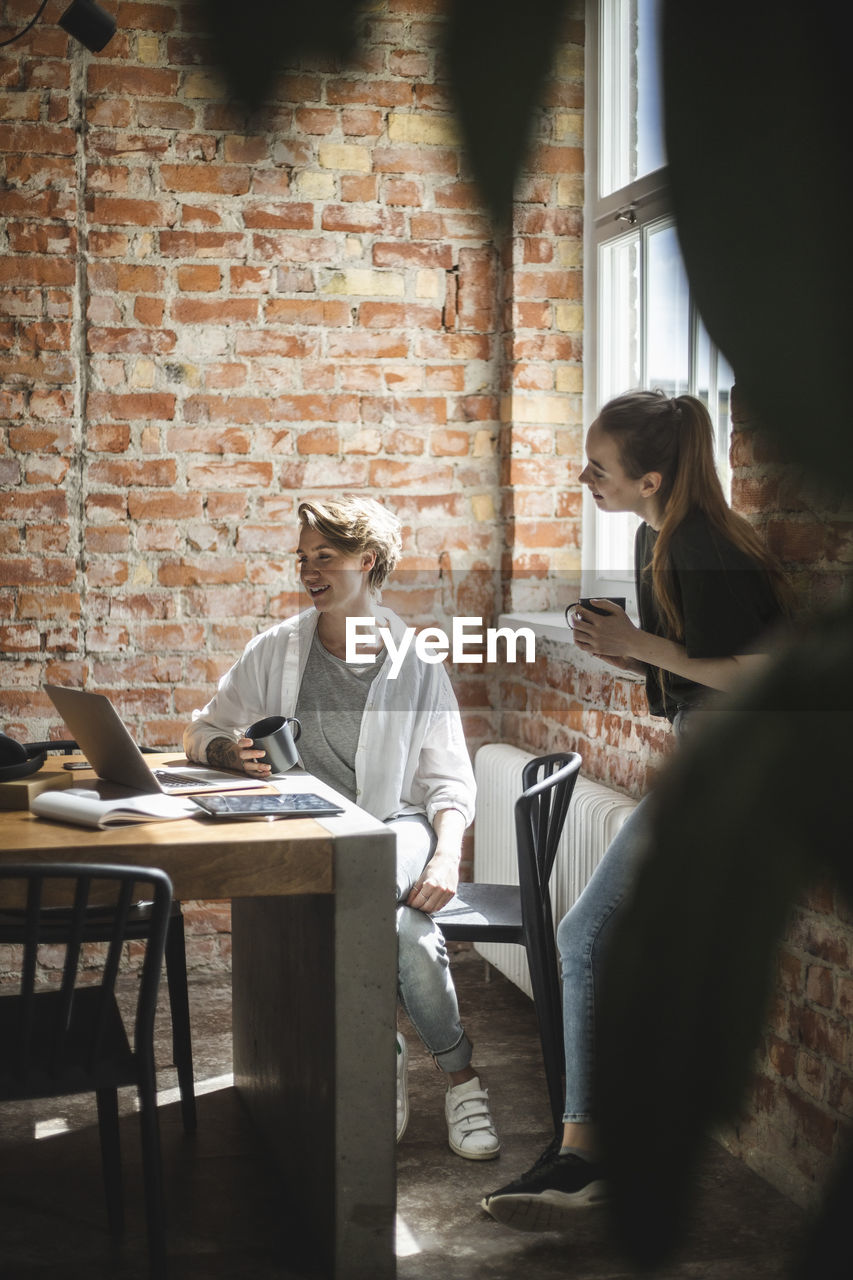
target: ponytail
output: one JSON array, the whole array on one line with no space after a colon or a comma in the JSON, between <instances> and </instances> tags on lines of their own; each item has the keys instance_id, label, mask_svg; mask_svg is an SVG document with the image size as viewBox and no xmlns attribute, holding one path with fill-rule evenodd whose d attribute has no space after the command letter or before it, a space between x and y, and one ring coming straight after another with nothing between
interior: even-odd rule
<instances>
[{"instance_id":1,"label":"ponytail","mask_svg":"<svg viewBox=\"0 0 853 1280\"><path fill-rule=\"evenodd\" d=\"M688 393L669 399L662 390L628 392L607 403L597 418L598 426L616 439L622 465L629 477L636 480L653 471L661 475L659 495L662 517L650 567L653 591L669 638L681 642L684 637L684 621L673 585L669 551L673 534L692 509L700 509L720 534L765 570L777 600L786 612L790 609L790 589L781 570L750 523L730 509L724 495L714 460L713 427L705 404Z\"/></svg>"}]
</instances>

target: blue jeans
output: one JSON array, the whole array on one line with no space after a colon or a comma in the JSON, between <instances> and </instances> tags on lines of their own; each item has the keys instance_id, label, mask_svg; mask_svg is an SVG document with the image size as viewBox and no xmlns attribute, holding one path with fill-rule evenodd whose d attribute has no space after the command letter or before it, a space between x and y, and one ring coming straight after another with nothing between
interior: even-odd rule
<instances>
[{"instance_id":1,"label":"blue jeans","mask_svg":"<svg viewBox=\"0 0 853 1280\"><path fill-rule=\"evenodd\" d=\"M566 1103L563 1122L588 1122L592 1120L592 1089L595 1013L601 960L616 911L630 884L637 855L643 845L646 829L646 800L642 800L630 815L612 842L578 899L559 924L556 937L562 963L564 1036L566 1060Z\"/></svg>"},{"instance_id":2,"label":"blue jeans","mask_svg":"<svg viewBox=\"0 0 853 1280\"><path fill-rule=\"evenodd\" d=\"M398 989L400 1000L414 1027L439 1067L448 1072L461 1070L470 1064L473 1049L460 1023L458 1003L443 934L430 915L404 905L411 889L419 878L435 847L435 833L425 817L413 815L394 819L387 824L397 835L396 881L398 954Z\"/></svg>"}]
</instances>

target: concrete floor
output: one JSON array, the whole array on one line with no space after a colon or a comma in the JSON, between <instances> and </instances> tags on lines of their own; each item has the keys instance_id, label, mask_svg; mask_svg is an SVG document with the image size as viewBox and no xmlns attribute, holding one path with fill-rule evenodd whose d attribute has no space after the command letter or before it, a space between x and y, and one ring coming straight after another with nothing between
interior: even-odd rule
<instances>
[{"instance_id":1,"label":"concrete floor","mask_svg":"<svg viewBox=\"0 0 853 1280\"><path fill-rule=\"evenodd\" d=\"M548 1138L548 1112L533 1012L529 999L496 973L485 982L486 966L470 951L453 959L463 1016L475 1047L475 1061L489 1090L503 1146L499 1160L480 1163L460 1160L446 1147L442 1080L402 1018L410 1049L411 1122L398 1151L398 1274L401 1280L522 1280L569 1276L576 1280L627 1280L641 1274L654 1280L783 1280L804 1224L800 1210L714 1144L702 1173L694 1218L685 1246L667 1269L640 1273L615 1250L606 1210L580 1212L570 1234L520 1235L498 1225L479 1208L480 1196L516 1176L537 1157ZM192 981L191 992L196 1077L199 1082L199 1131L193 1140L183 1137L169 1059L168 1012L161 1018L159 1086L164 1093L161 1111L164 1169L170 1214L169 1245L172 1280L300 1280L318 1273L300 1247L298 1228L287 1220L287 1208L230 1082L230 984L220 978ZM115 1247L106 1234L94 1108L86 1100L0 1105L0 1277L4 1280L143 1280L147 1273L136 1126L128 1093L122 1126L128 1235Z\"/></svg>"}]
</instances>

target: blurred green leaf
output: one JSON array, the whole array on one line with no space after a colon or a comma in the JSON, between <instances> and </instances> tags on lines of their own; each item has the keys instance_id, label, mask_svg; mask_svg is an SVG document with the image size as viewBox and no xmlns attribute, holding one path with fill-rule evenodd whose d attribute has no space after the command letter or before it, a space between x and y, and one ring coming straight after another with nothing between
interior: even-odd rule
<instances>
[{"instance_id":1,"label":"blurred green leaf","mask_svg":"<svg viewBox=\"0 0 853 1280\"><path fill-rule=\"evenodd\" d=\"M784 445L784 451L841 490L850 481L850 432L851 252L846 222L850 164L850 113L846 98L846 7L823 0L811 6L805 21L802 8L787 0L769 6L735 0L665 0L663 52L665 126L674 212L687 272L705 326L733 365L739 387L762 421Z\"/></svg>"},{"instance_id":2,"label":"blurred green leaf","mask_svg":"<svg viewBox=\"0 0 853 1280\"><path fill-rule=\"evenodd\" d=\"M558 33L566 8L566 0L528 0L522 5L516 0L453 0L447 34L447 57L453 99L476 182L499 230L509 225L514 189L535 129L536 112L541 103L544 82L553 61Z\"/></svg>"},{"instance_id":3,"label":"blurred green leaf","mask_svg":"<svg viewBox=\"0 0 853 1280\"><path fill-rule=\"evenodd\" d=\"M653 796L650 844L618 926L614 930L603 976L596 1060L601 1134L619 1229L630 1255L644 1263L659 1263L678 1242L693 1173L709 1132L720 1122L733 1120L747 1088L773 982L775 953L798 893L808 882L831 875L853 901L848 798L850 783L849 729L853 708L853 609L849 608L776 657L762 677L722 709L680 751Z\"/></svg>"},{"instance_id":4,"label":"blurred green leaf","mask_svg":"<svg viewBox=\"0 0 853 1280\"><path fill-rule=\"evenodd\" d=\"M302 54L322 52L343 60L351 55L355 41L355 19L366 0L315 0L312 4L294 0L242 0L238 5L226 0L204 0L201 12L214 44L217 59L237 100L251 111L267 103L276 79L283 70L293 68Z\"/></svg>"}]
</instances>

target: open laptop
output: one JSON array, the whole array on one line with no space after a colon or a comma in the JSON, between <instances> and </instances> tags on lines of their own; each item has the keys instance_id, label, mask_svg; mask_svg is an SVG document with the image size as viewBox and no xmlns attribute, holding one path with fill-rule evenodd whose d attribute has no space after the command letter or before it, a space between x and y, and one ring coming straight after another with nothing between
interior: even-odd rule
<instances>
[{"instance_id":1,"label":"open laptop","mask_svg":"<svg viewBox=\"0 0 853 1280\"><path fill-rule=\"evenodd\" d=\"M177 796L266 786L266 781L251 778L241 773L230 773L202 766L174 766L151 769L109 699L102 694L45 683L45 689L89 763L100 779L140 794L162 793Z\"/></svg>"}]
</instances>

